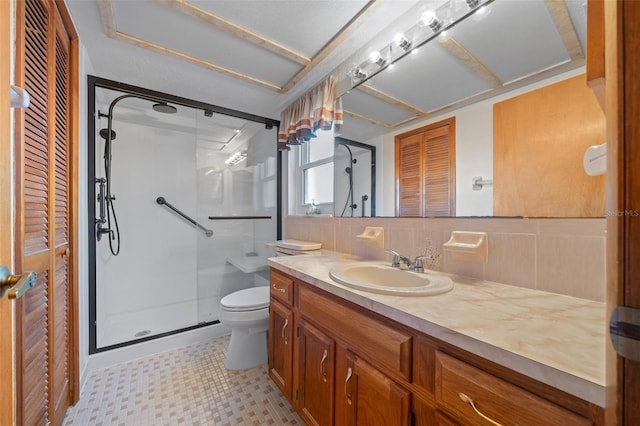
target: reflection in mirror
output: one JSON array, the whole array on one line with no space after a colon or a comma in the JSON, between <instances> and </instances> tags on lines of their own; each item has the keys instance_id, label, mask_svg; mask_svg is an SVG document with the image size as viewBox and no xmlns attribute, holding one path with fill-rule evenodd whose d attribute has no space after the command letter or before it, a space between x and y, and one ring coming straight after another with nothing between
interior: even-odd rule
<instances>
[{"instance_id":1,"label":"reflection in mirror","mask_svg":"<svg viewBox=\"0 0 640 426\"><path fill-rule=\"evenodd\" d=\"M334 164L334 216L339 217L372 217L376 215L376 182L375 178L376 170L375 160L376 156L376 147L336 136L335 141Z\"/></svg>"},{"instance_id":2,"label":"reflection in mirror","mask_svg":"<svg viewBox=\"0 0 640 426\"><path fill-rule=\"evenodd\" d=\"M312 141L298 145L292 145L287 153L288 185L288 215L305 215L332 214L334 197L333 191L334 167L333 159L334 151L334 132L320 130Z\"/></svg>"},{"instance_id":3,"label":"reflection in mirror","mask_svg":"<svg viewBox=\"0 0 640 426\"><path fill-rule=\"evenodd\" d=\"M582 0L547 2L543 0L523 0L517 2L497 1L487 5L484 14L475 14L422 46L416 54L407 55L343 96L345 119L340 136L377 147L377 216L393 216L395 201L395 169L394 136L451 117L456 117L456 188L456 215L460 216L595 217L605 214L600 206L604 201L604 176L587 177L582 167L585 150L591 145L604 143L604 116L584 79L584 57L586 38L586 10ZM413 26L416 19L424 13L427 3L420 3L404 17L381 32L368 49L364 49L351 63L360 65L370 52L389 45L395 34ZM565 190L559 197L569 201L584 197L565 183L590 178L584 186L590 188L591 206L574 212L559 204L547 209L545 197L549 191ZM542 92L542 89L573 78L582 79L582 86ZM579 113L573 122L564 118L580 110L586 103L589 109L589 121L581 121ZM518 116L518 122L500 119L495 129L495 107L502 102L500 117ZM474 190L473 180L478 177L494 183ZM515 139L504 140L495 151L496 131ZM536 106L520 115L516 114L522 102ZM537 143L525 145L521 154L519 144L536 138L545 137ZM465 6L463 0L446 1L446 7ZM526 96L529 92L547 93L547 99ZM345 167L335 167L335 180L339 179ZM336 214L340 213L344 200L336 200ZM442 18L446 8L435 7L436 15ZM507 190L516 197L500 197ZM515 200L520 203L512 209L509 200ZM501 198L496 211L495 193ZM568 143L576 144L572 149L564 149ZM578 134L577 130L586 129L590 132ZM569 100L561 106L557 99ZM571 170L568 175L557 169ZM531 159L526 162L519 155ZM559 108L545 116L553 108Z\"/></svg>"}]
</instances>

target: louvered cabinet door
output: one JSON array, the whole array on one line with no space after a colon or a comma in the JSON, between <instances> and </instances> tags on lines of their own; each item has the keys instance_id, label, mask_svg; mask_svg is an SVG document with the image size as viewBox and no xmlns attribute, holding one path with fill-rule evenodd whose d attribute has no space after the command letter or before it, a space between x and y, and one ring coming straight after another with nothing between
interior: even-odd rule
<instances>
[{"instance_id":1,"label":"louvered cabinet door","mask_svg":"<svg viewBox=\"0 0 640 426\"><path fill-rule=\"evenodd\" d=\"M16 79L30 94L31 102L29 107L18 111L16 117L19 182L21 189L16 195L17 249L17 261L20 271L35 271L38 275L36 286L27 292L16 304L17 334L17 422L24 425L61 424L69 402L69 262L68 258L69 224L70 145L68 141L69 40L53 2L44 0L18 1L18 36L23 44L19 43Z\"/></svg>"}]
</instances>

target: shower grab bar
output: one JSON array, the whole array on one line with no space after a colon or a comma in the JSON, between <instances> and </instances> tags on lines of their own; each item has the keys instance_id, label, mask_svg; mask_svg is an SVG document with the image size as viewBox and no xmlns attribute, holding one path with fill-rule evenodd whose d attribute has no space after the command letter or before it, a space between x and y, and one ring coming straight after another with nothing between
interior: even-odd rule
<instances>
[{"instance_id":1,"label":"shower grab bar","mask_svg":"<svg viewBox=\"0 0 640 426\"><path fill-rule=\"evenodd\" d=\"M192 224L199 229L204 232L207 237L211 237L213 235L213 231L208 229L204 227L172 205L166 201L165 197L158 197L156 200L157 204L165 206L173 211L179 215L187 221Z\"/></svg>"},{"instance_id":2,"label":"shower grab bar","mask_svg":"<svg viewBox=\"0 0 640 426\"><path fill-rule=\"evenodd\" d=\"M270 219L273 217L271 216L209 216L208 218L211 220L242 220L261 219Z\"/></svg>"}]
</instances>

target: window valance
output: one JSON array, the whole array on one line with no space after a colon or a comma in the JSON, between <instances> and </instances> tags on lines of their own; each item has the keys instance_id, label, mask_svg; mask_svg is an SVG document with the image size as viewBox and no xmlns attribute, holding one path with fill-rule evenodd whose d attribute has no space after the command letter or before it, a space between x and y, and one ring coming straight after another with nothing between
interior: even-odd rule
<instances>
[{"instance_id":1,"label":"window valance","mask_svg":"<svg viewBox=\"0 0 640 426\"><path fill-rule=\"evenodd\" d=\"M331 76L323 82L294 102L281 112L280 127L278 137L278 149L283 150L288 150L290 145L299 145L315 137L318 130L339 130L343 122L343 114L342 101L337 92L337 80Z\"/></svg>"}]
</instances>

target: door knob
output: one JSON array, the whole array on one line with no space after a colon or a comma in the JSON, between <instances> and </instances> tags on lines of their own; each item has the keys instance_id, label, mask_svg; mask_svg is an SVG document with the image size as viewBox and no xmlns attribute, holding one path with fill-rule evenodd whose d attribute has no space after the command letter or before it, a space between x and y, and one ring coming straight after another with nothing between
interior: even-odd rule
<instances>
[{"instance_id":1,"label":"door knob","mask_svg":"<svg viewBox=\"0 0 640 426\"><path fill-rule=\"evenodd\" d=\"M0 266L0 297L3 297L5 293L8 293L8 299L15 299L19 298L29 289L35 285L37 274L34 272L26 272L21 275L12 275L7 267L3 266Z\"/></svg>"}]
</instances>

